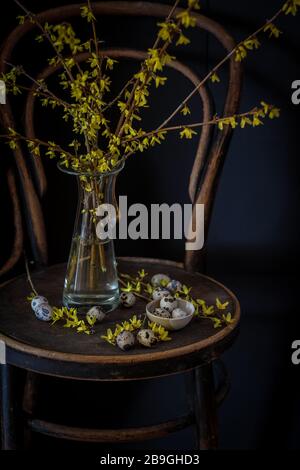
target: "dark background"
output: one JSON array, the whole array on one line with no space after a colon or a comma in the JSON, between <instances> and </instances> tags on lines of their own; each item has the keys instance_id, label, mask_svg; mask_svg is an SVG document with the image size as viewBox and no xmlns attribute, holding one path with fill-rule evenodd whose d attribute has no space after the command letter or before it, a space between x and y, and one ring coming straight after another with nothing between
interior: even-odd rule
<instances>
[{"instance_id":1,"label":"dark background","mask_svg":"<svg viewBox=\"0 0 300 470\"><path fill-rule=\"evenodd\" d=\"M299 380L300 368L291 365L291 343L300 336L297 280L299 243L299 174L298 137L300 107L291 104L291 83L299 77L299 16L280 19L279 24L284 33L279 40L265 40L260 50L250 55L245 65L245 76L241 110L246 110L265 100L282 108L281 120L267 122L262 128L237 130L234 134L221 178L206 246L207 250L207 273L230 287L241 301L242 313L241 333L235 345L226 356L226 362L232 377L232 390L220 413L221 447L226 449L299 448L300 423ZM62 385L52 380L45 387L45 402L40 411L62 421L61 408L69 414L69 421L75 422L79 400L86 419L91 414L101 422L128 424L161 420L184 411L184 383L181 376L136 384L111 386L100 384L91 389L85 384ZM143 202L148 205L157 202L188 202L187 184L197 140L190 143L172 135L165 144L146 153L134 156L118 181L119 194L128 194L129 202ZM49 189L44 201L51 264L67 260L76 203L76 188L72 178L59 173L54 162L45 162L49 179ZM202 13L220 22L238 40L248 35L280 8L281 1L202 0ZM146 49L152 44L156 28L154 19L113 18L112 22L99 20L99 35L108 45ZM205 32L191 31L192 45L175 52L177 57L190 65L200 76L223 55L221 48ZM155 126L190 89L190 84L171 71L168 84L153 96L153 107L145 115L145 127ZM127 241L116 244L117 255L138 255L182 260L184 245L178 241ZM10 157L7 147L2 147L1 174L1 201L2 219L1 230L1 260L5 261L11 244L11 209L6 200L4 171ZM43 67L49 54L38 45L32 45L32 36L22 42L14 60L22 63L33 73ZM56 135L63 143L69 133L53 115L38 110L36 122L37 132L50 140ZM143 444L139 448L191 449L192 431L185 431L164 440ZM15 17L19 12L11 0L1 6L0 36L1 42L15 25ZM216 109L221 113L224 97L227 70L221 73L222 84L210 86L216 100ZM23 0L27 7L35 12L63 4L57 0ZM124 79L137 68L137 64L127 62L119 66L114 78L117 90ZM200 103L196 98L191 105L196 119L201 113ZM85 23L79 22L77 26L84 37L87 33ZM39 445L52 445L45 439L39 438ZM54 442L65 448L69 444ZM161 3L172 4L170 0Z\"/></svg>"}]
</instances>

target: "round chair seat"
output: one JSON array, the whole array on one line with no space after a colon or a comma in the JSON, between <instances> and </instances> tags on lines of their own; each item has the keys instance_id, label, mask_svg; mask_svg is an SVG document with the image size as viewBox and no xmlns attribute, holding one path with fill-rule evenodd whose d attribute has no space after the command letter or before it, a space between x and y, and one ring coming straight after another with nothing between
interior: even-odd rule
<instances>
[{"instance_id":1,"label":"round chair seat","mask_svg":"<svg viewBox=\"0 0 300 470\"><path fill-rule=\"evenodd\" d=\"M214 359L230 345L238 330L240 315L239 303L233 293L216 281L203 275L186 272L176 263L158 260L124 258L118 260L118 268L121 273L136 274L142 267L151 275L162 272L192 288L192 297L205 299L208 305L214 304L217 297L223 302L229 301L234 323L221 329L214 329L213 322L208 319L194 319L184 330L171 332L172 341L161 342L151 349L147 349L140 346L128 352L124 352L101 339L106 330L136 314L145 313L146 302L139 298L132 309L119 308L109 314L103 323L96 325L94 335L79 334L74 331L64 327L58 323L52 326L36 319L26 298L30 293L30 287L24 275L10 281L0 288L0 339L6 343L6 362L34 372L62 377L91 380L129 380L155 377L185 371L201 365ZM33 274L33 282L39 294L47 297L51 305L61 306L62 292L66 265L56 265Z\"/></svg>"}]
</instances>

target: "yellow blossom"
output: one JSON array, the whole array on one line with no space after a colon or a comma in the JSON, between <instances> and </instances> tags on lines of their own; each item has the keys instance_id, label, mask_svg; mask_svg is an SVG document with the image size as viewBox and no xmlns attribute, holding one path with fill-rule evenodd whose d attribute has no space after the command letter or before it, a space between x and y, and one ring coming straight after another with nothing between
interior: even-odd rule
<instances>
[{"instance_id":1,"label":"yellow blossom","mask_svg":"<svg viewBox=\"0 0 300 470\"><path fill-rule=\"evenodd\" d=\"M119 62L116 60L110 59L112 58L107 58L106 63L106 68L110 70L112 70L114 66L114 64L115 64Z\"/></svg>"},{"instance_id":2,"label":"yellow blossom","mask_svg":"<svg viewBox=\"0 0 300 470\"><path fill-rule=\"evenodd\" d=\"M253 117L252 126L255 127L262 125L263 125L263 122L259 119L257 115L254 115Z\"/></svg>"},{"instance_id":3,"label":"yellow blossom","mask_svg":"<svg viewBox=\"0 0 300 470\"><path fill-rule=\"evenodd\" d=\"M199 0L188 0L188 4L189 8L193 9L198 10L200 9L200 5Z\"/></svg>"},{"instance_id":4,"label":"yellow blossom","mask_svg":"<svg viewBox=\"0 0 300 470\"><path fill-rule=\"evenodd\" d=\"M216 305L219 310L225 310L226 308L229 304L229 302L228 301L223 303L218 299L220 298L216 298Z\"/></svg>"},{"instance_id":5,"label":"yellow blossom","mask_svg":"<svg viewBox=\"0 0 300 470\"><path fill-rule=\"evenodd\" d=\"M276 39L277 38L283 33L272 23L270 23L266 25L264 29L264 32L269 32L269 36L272 37L273 35Z\"/></svg>"},{"instance_id":6,"label":"yellow blossom","mask_svg":"<svg viewBox=\"0 0 300 470\"><path fill-rule=\"evenodd\" d=\"M183 108L181 109L181 113L185 116L191 114L191 112L188 106L185 104Z\"/></svg>"},{"instance_id":7,"label":"yellow blossom","mask_svg":"<svg viewBox=\"0 0 300 470\"><path fill-rule=\"evenodd\" d=\"M214 328L216 329L221 327L222 325L222 321L220 319L216 318L212 318L212 320L214 324Z\"/></svg>"},{"instance_id":8,"label":"yellow blossom","mask_svg":"<svg viewBox=\"0 0 300 470\"><path fill-rule=\"evenodd\" d=\"M246 125L249 124L247 125L252 125L252 122L249 117L245 116L244 115L241 119L241 120L240 124L241 128L245 128Z\"/></svg>"},{"instance_id":9,"label":"yellow blossom","mask_svg":"<svg viewBox=\"0 0 300 470\"><path fill-rule=\"evenodd\" d=\"M280 109L278 108L273 107L270 111L269 113L269 117L270 119L279 118L280 116Z\"/></svg>"},{"instance_id":10,"label":"yellow blossom","mask_svg":"<svg viewBox=\"0 0 300 470\"><path fill-rule=\"evenodd\" d=\"M167 77L156 76L155 78L155 82L156 88L157 88L162 85L164 85L167 80Z\"/></svg>"},{"instance_id":11,"label":"yellow blossom","mask_svg":"<svg viewBox=\"0 0 300 470\"><path fill-rule=\"evenodd\" d=\"M169 337L169 332L161 325L159 325L154 322L148 322L148 325L151 330L152 330L159 341L170 341L171 339L170 335Z\"/></svg>"},{"instance_id":12,"label":"yellow blossom","mask_svg":"<svg viewBox=\"0 0 300 470\"><path fill-rule=\"evenodd\" d=\"M113 345L115 345L115 336L111 329L108 329L106 333L106 335L103 335L100 337L109 343Z\"/></svg>"},{"instance_id":13,"label":"yellow blossom","mask_svg":"<svg viewBox=\"0 0 300 470\"><path fill-rule=\"evenodd\" d=\"M235 54L235 59L237 62L241 62L247 56L247 52L246 48L242 45L241 45L236 49Z\"/></svg>"},{"instance_id":14,"label":"yellow blossom","mask_svg":"<svg viewBox=\"0 0 300 470\"><path fill-rule=\"evenodd\" d=\"M176 43L177 46L182 45L187 45L191 42L190 41L186 36L181 33L179 36L179 37Z\"/></svg>"},{"instance_id":15,"label":"yellow blossom","mask_svg":"<svg viewBox=\"0 0 300 470\"><path fill-rule=\"evenodd\" d=\"M233 323L234 323L234 319L232 318L232 314L230 313L226 313L228 314L223 314L222 317L224 321L227 325L229 325Z\"/></svg>"},{"instance_id":16,"label":"yellow blossom","mask_svg":"<svg viewBox=\"0 0 300 470\"><path fill-rule=\"evenodd\" d=\"M205 316L208 316L214 313L214 306L209 306L209 307L205 304L203 304L202 307L202 311Z\"/></svg>"},{"instance_id":17,"label":"yellow blossom","mask_svg":"<svg viewBox=\"0 0 300 470\"><path fill-rule=\"evenodd\" d=\"M185 10L177 15L176 18L179 19L182 25L187 28L190 27L195 27L197 22L196 18L190 15L189 11Z\"/></svg>"},{"instance_id":18,"label":"yellow blossom","mask_svg":"<svg viewBox=\"0 0 300 470\"><path fill-rule=\"evenodd\" d=\"M291 14L294 16L296 15L300 6L300 0L289 0L284 4L283 8L282 8L286 15Z\"/></svg>"},{"instance_id":19,"label":"yellow blossom","mask_svg":"<svg viewBox=\"0 0 300 470\"><path fill-rule=\"evenodd\" d=\"M180 132L180 138L192 139L193 135L195 135L198 133L190 128L186 127Z\"/></svg>"},{"instance_id":20,"label":"yellow blossom","mask_svg":"<svg viewBox=\"0 0 300 470\"><path fill-rule=\"evenodd\" d=\"M142 270L138 271L138 274L141 279L145 278L148 274L144 269L140 269Z\"/></svg>"},{"instance_id":21,"label":"yellow blossom","mask_svg":"<svg viewBox=\"0 0 300 470\"><path fill-rule=\"evenodd\" d=\"M220 79L216 72L214 72L211 76L210 78L213 83L218 82L220 82Z\"/></svg>"},{"instance_id":22,"label":"yellow blossom","mask_svg":"<svg viewBox=\"0 0 300 470\"><path fill-rule=\"evenodd\" d=\"M81 16L87 20L89 22L95 21L96 19L93 13L87 5L81 7Z\"/></svg>"},{"instance_id":23,"label":"yellow blossom","mask_svg":"<svg viewBox=\"0 0 300 470\"><path fill-rule=\"evenodd\" d=\"M142 325L142 320L137 318L137 316L135 315L129 320L131 325L134 330L139 329Z\"/></svg>"}]
</instances>

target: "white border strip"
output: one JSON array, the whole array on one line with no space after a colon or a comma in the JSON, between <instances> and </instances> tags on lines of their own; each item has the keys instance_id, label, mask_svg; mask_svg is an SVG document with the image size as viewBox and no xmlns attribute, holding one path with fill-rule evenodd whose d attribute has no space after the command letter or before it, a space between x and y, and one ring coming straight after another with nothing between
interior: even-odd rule
<instances>
[{"instance_id":1,"label":"white border strip","mask_svg":"<svg viewBox=\"0 0 300 470\"><path fill-rule=\"evenodd\" d=\"M0 340L0 365L5 365L6 363L6 345L4 341L2 340Z\"/></svg>"}]
</instances>

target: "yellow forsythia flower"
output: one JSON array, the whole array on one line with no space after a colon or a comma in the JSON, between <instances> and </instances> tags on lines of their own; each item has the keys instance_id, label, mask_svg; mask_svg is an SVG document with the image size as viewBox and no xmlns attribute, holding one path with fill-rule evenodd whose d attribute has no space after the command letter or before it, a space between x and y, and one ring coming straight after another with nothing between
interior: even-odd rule
<instances>
[{"instance_id":1,"label":"yellow forsythia flower","mask_svg":"<svg viewBox=\"0 0 300 470\"><path fill-rule=\"evenodd\" d=\"M219 310L225 310L226 308L229 304L229 302L221 303L222 302L218 299L220 298L216 298L216 305Z\"/></svg>"}]
</instances>

